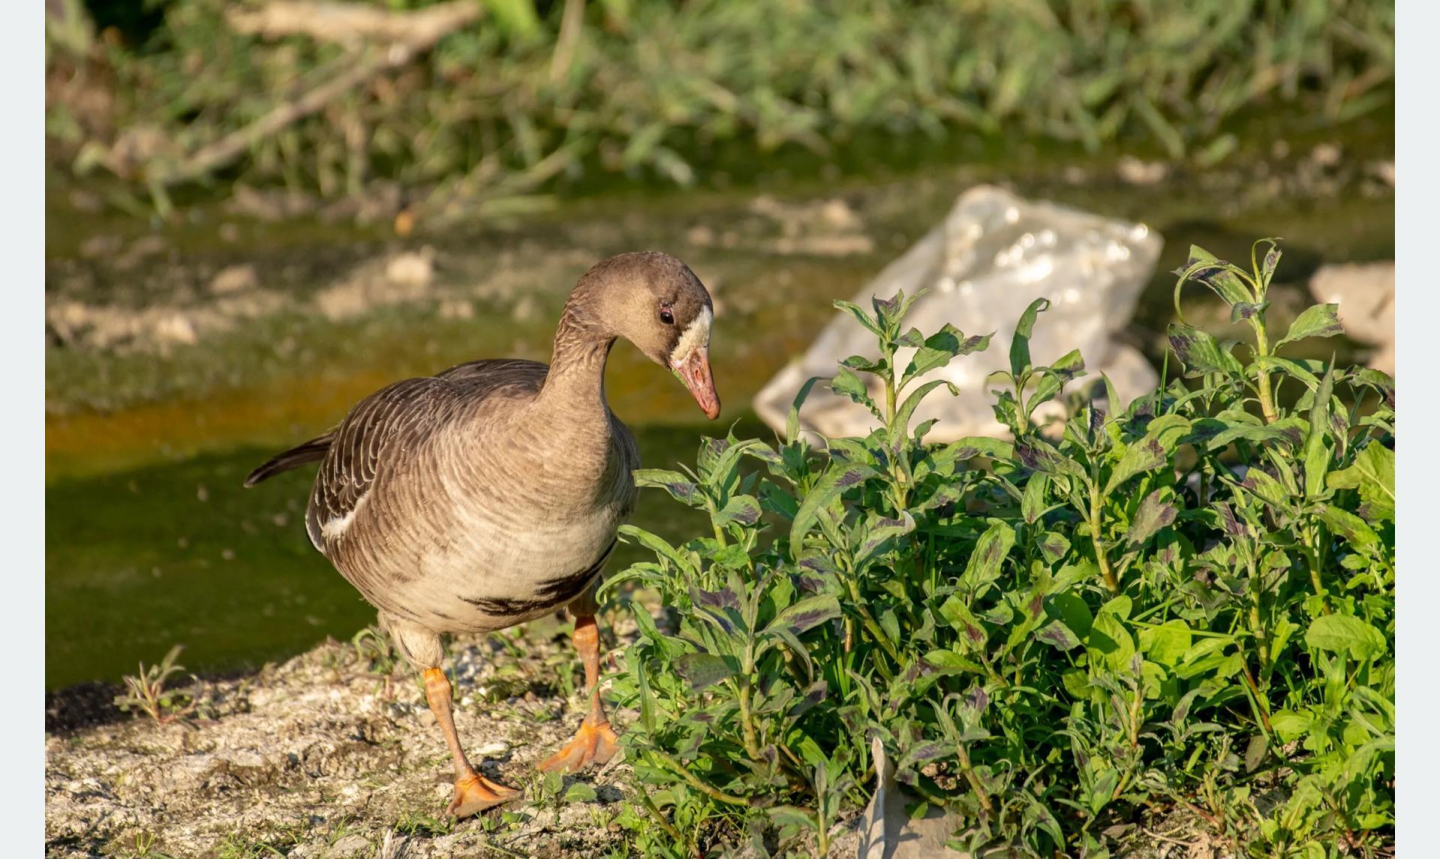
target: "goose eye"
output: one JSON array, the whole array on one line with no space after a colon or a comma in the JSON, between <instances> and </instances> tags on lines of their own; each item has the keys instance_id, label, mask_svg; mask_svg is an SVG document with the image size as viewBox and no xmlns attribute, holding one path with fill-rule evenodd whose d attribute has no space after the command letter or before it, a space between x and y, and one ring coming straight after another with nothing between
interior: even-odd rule
<instances>
[{"instance_id":1,"label":"goose eye","mask_svg":"<svg viewBox=\"0 0 1440 859\"><path fill-rule=\"evenodd\" d=\"M662 322L668 325L674 325L674 318L671 309L667 307L663 307L660 311L660 318Z\"/></svg>"}]
</instances>

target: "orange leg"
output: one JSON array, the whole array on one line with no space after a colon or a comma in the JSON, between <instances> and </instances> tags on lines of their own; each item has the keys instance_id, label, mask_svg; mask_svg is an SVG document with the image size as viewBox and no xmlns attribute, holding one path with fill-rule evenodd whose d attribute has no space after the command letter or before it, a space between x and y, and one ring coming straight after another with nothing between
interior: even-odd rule
<instances>
[{"instance_id":1,"label":"orange leg","mask_svg":"<svg viewBox=\"0 0 1440 859\"><path fill-rule=\"evenodd\" d=\"M439 724L450 750L456 772L455 795L447 811L458 818L466 817L519 796L519 791L491 781L478 774L469 763L463 751L454 725L451 703L451 685L440 668L427 668L422 673L427 701Z\"/></svg>"},{"instance_id":2,"label":"orange leg","mask_svg":"<svg viewBox=\"0 0 1440 859\"><path fill-rule=\"evenodd\" d=\"M612 758L618 747L616 736L609 723L599 699L598 683L599 675L599 643L597 626L593 615L577 617L572 639L584 662L586 687L591 697L590 710L573 739L562 749L538 766L543 771L575 772L592 763L604 764Z\"/></svg>"}]
</instances>

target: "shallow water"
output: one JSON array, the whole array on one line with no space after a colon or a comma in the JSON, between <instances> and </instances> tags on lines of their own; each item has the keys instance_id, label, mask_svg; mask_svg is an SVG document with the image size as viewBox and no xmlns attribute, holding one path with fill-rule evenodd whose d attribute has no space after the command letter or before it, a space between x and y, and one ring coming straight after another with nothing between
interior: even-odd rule
<instances>
[{"instance_id":1,"label":"shallow water","mask_svg":"<svg viewBox=\"0 0 1440 859\"><path fill-rule=\"evenodd\" d=\"M291 295L313 294L358 260L431 243L441 254L436 293L422 302L377 308L354 320L332 323L296 307L164 354L50 347L47 351L46 686L52 688L90 679L112 680L183 642L190 670L228 671L286 657L330 635L343 639L373 620L373 611L306 541L301 520L313 468L286 474L249 491L239 486L246 472L272 453L328 428L361 396L401 377L430 373L472 358L510 355L545 360L554 319L569 283L595 258L624 250L662 247L688 260L720 302L712 359L725 412L721 423L704 425L682 387L623 343L614 353L606 388L614 410L636 430L647 467L692 462L700 433L720 434L741 415L737 433L769 435L748 410L754 393L829 320L829 300L849 296L945 215L957 194L977 182L1006 180L1022 193L1148 223L1165 237L1166 249L1126 336L1154 360L1162 354L1176 267L1194 242L1226 258L1247 259L1251 241L1267 234L1286 238L1280 280L1295 305L1310 274L1321 263L1393 258L1393 192L1354 182L1337 193L1305 189L1290 169L1279 188L1264 146L1243 144L1238 164L1150 185L1125 185L1114 180L1113 155L1062 161L1052 150L1017 151L1002 165L991 152L972 162L959 151L913 155L927 170L883 160L866 173L834 179L800 168L771 193L796 202L841 195L862 218L872 250L833 256L776 246L783 225L754 214L754 188L682 193L614 191L576 199L546 215L404 241L370 230L242 224L238 243L215 240L217 215L169 231L170 253L130 273L107 272L105 262L75 259L83 228L49 234L47 291L89 301L142 304L161 298L188 265L205 270L247 260ZM1392 157L1393 127L1374 117L1343 131L1347 165ZM702 524L661 494L646 492L633 521L678 539ZM1292 164L1332 132L1291 132ZM446 296L462 296L475 310L470 318L447 318L435 309ZM1326 341L1313 357L1353 354L1348 344ZM100 219L90 226L134 233L134 222ZM641 557L625 546L609 569Z\"/></svg>"}]
</instances>

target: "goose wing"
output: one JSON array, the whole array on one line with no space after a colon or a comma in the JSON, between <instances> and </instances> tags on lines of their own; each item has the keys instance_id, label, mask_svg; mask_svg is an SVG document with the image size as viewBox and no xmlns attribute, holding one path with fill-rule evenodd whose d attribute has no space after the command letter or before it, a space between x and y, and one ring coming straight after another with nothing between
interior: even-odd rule
<instances>
[{"instance_id":1,"label":"goose wing","mask_svg":"<svg viewBox=\"0 0 1440 859\"><path fill-rule=\"evenodd\" d=\"M475 408L494 397L498 403L538 392L548 368L536 362L504 359L469 362L432 377L410 379L392 384L362 400L331 434L312 492L306 515L307 532L314 547L325 555L329 543L344 533L373 487L378 476L393 467L437 429L462 412L473 415Z\"/></svg>"}]
</instances>

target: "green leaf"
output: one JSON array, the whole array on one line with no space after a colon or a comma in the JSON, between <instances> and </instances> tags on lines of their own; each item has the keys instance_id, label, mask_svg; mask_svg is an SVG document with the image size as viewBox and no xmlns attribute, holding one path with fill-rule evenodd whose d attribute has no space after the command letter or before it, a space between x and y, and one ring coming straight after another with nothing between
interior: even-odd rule
<instances>
[{"instance_id":1,"label":"green leaf","mask_svg":"<svg viewBox=\"0 0 1440 859\"><path fill-rule=\"evenodd\" d=\"M1122 620L1114 614L1102 611L1096 618L1086 639L1087 650L1091 653L1092 659L1100 660L1113 671L1120 671L1126 669L1135 651L1134 641Z\"/></svg>"},{"instance_id":2,"label":"green leaf","mask_svg":"<svg viewBox=\"0 0 1440 859\"><path fill-rule=\"evenodd\" d=\"M1180 273L1182 277L1181 283L1176 286L1177 302L1180 286L1188 279L1202 284L1210 288L1229 305L1253 302L1255 298L1245 284L1226 262L1219 260L1207 251L1197 246L1192 245L1186 266Z\"/></svg>"},{"instance_id":3,"label":"green leaf","mask_svg":"<svg viewBox=\"0 0 1440 859\"><path fill-rule=\"evenodd\" d=\"M594 788L585 782L575 781L567 790L564 796L564 800L568 803L585 802L592 802L596 800L598 796Z\"/></svg>"},{"instance_id":4,"label":"green leaf","mask_svg":"<svg viewBox=\"0 0 1440 859\"><path fill-rule=\"evenodd\" d=\"M1328 474L1327 485L1335 489L1357 489L1362 502L1361 515L1372 523L1395 520L1395 453L1378 442L1372 441L1356 455L1350 467Z\"/></svg>"},{"instance_id":5,"label":"green leaf","mask_svg":"<svg viewBox=\"0 0 1440 859\"><path fill-rule=\"evenodd\" d=\"M776 827L795 826L804 829L813 829L817 826L816 816L798 807L785 805L768 808L767 813Z\"/></svg>"},{"instance_id":6,"label":"green leaf","mask_svg":"<svg viewBox=\"0 0 1440 859\"><path fill-rule=\"evenodd\" d=\"M1186 378L1198 378L1211 373L1234 376L1241 376L1242 370L1237 360L1208 333L1183 324L1173 323L1169 326L1168 335L1170 346L1183 366Z\"/></svg>"},{"instance_id":7,"label":"green leaf","mask_svg":"<svg viewBox=\"0 0 1440 859\"><path fill-rule=\"evenodd\" d=\"M1031 357L1029 345L1033 329L1038 313L1048 309L1050 302L1045 298L1038 298L1031 303L1023 313L1017 324L1011 344L1009 356L1012 376L1017 379L1031 367Z\"/></svg>"},{"instance_id":8,"label":"green leaf","mask_svg":"<svg viewBox=\"0 0 1440 859\"><path fill-rule=\"evenodd\" d=\"M833 302L833 306L848 313L853 317L865 328L877 336L883 336L883 330L872 316L860 307L848 301L837 300Z\"/></svg>"},{"instance_id":9,"label":"green leaf","mask_svg":"<svg viewBox=\"0 0 1440 859\"><path fill-rule=\"evenodd\" d=\"M1168 666L1175 666L1190 648L1192 641L1192 632L1183 620L1174 619L1159 626L1145 629L1140 632L1141 648L1150 660Z\"/></svg>"},{"instance_id":10,"label":"green leaf","mask_svg":"<svg viewBox=\"0 0 1440 859\"><path fill-rule=\"evenodd\" d=\"M1232 324L1248 320L1263 315L1269 305L1268 301L1257 304L1246 302L1235 303L1231 308L1231 315L1230 320Z\"/></svg>"},{"instance_id":11,"label":"green leaf","mask_svg":"<svg viewBox=\"0 0 1440 859\"><path fill-rule=\"evenodd\" d=\"M1010 443L997 439L982 437L966 437L946 445L932 455L938 469L944 464L968 460L982 456L998 460L1008 460L1013 456L1014 448Z\"/></svg>"},{"instance_id":12,"label":"green leaf","mask_svg":"<svg viewBox=\"0 0 1440 859\"><path fill-rule=\"evenodd\" d=\"M862 571L871 563L882 548L890 541L914 531L916 524L911 513L905 512L898 518L885 518L872 515L865 525L864 539L855 553L855 568Z\"/></svg>"},{"instance_id":13,"label":"green leaf","mask_svg":"<svg viewBox=\"0 0 1440 859\"><path fill-rule=\"evenodd\" d=\"M940 606L940 614L951 627L961 632L959 644L969 650L974 650L984 645L988 637L986 630L970 611L964 600L953 594Z\"/></svg>"},{"instance_id":14,"label":"green leaf","mask_svg":"<svg viewBox=\"0 0 1440 859\"><path fill-rule=\"evenodd\" d=\"M650 532L632 525L625 524L619 527L618 532L621 537L631 541L637 542L657 555L668 560L678 568L682 570L694 572L694 565L691 559L672 546L662 538Z\"/></svg>"},{"instance_id":15,"label":"green leaf","mask_svg":"<svg viewBox=\"0 0 1440 859\"><path fill-rule=\"evenodd\" d=\"M881 373L888 365L884 358L870 358L858 355L853 355L839 362L842 367L859 372L865 372L875 374Z\"/></svg>"},{"instance_id":16,"label":"green leaf","mask_svg":"<svg viewBox=\"0 0 1440 859\"><path fill-rule=\"evenodd\" d=\"M747 495L739 495L731 498L724 508L717 512L714 517L714 522L719 525L739 524L745 526L755 525L759 521L761 514L761 508L759 502L754 497Z\"/></svg>"},{"instance_id":17,"label":"green leaf","mask_svg":"<svg viewBox=\"0 0 1440 859\"><path fill-rule=\"evenodd\" d=\"M1327 369L1316 394L1315 402L1310 412L1310 429L1306 440L1304 465L1305 477L1305 497L1312 498L1323 493L1331 459L1331 451L1323 444L1329 431L1329 411L1334 378L1332 370Z\"/></svg>"},{"instance_id":18,"label":"green leaf","mask_svg":"<svg viewBox=\"0 0 1440 859\"><path fill-rule=\"evenodd\" d=\"M1011 526L1001 521L993 521L977 542L959 582L964 587L974 590L999 578L1001 566L1014 544L1015 532Z\"/></svg>"},{"instance_id":19,"label":"green leaf","mask_svg":"<svg viewBox=\"0 0 1440 859\"><path fill-rule=\"evenodd\" d=\"M1014 449L1016 458L1028 469L1053 475L1067 475L1077 477L1088 483L1089 477L1079 463L1065 456L1040 438L1030 437L1017 442Z\"/></svg>"},{"instance_id":20,"label":"green leaf","mask_svg":"<svg viewBox=\"0 0 1440 859\"><path fill-rule=\"evenodd\" d=\"M1289 343L1312 337L1331 337L1343 334L1343 327L1338 318L1338 304L1323 304L1309 307L1298 316L1291 325L1285 336L1275 344L1275 349Z\"/></svg>"},{"instance_id":21,"label":"green leaf","mask_svg":"<svg viewBox=\"0 0 1440 859\"><path fill-rule=\"evenodd\" d=\"M1133 600L1128 596L1123 594L1111 598L1101 607L1097 615L1110 615L1123 620L1128 619L1133 607Z\"/></svg>"},{"instance_id":22,"label":"green leaf","mask_svg":"<svg viewBox=\"0 0 1440 859\"><path fill-rule=\"evenodd\" d=\"M1129 446L1113 469L1103 491L1104 495L1109 495L1131 478L1142 473L1155 470L1167 465L1169 461L1167 453L1159 439L1148 436L1137 441Z\"/></svg>"},{"instance_id":23,"label":"green leaf","mask_svg":"<svg viewBox=\"0 0 1440 859\"><path fill-rule=\"evenodd\" d=\"M1073 650L1081 645L1081 640L1068 625L1058 620L1053 620L1036 633L1036 637L1041 641L1050 645L1061 651Z\"/></svg>"},{"instance_id":24,"label":"green leaf","mask_svg":"<svg viewBox=\"0 0 1440 859\"><path fill-rule=\"evenodd\" d=\"M936 649L929 651L924 657L924 662L937 670L948 673L983 673L983 669L975 662L966 658L959 653L953 651Z\"/></svg>"},{"instance_id":25,"label":"green leaf","mask_svg":"<svg viewBox=\"0 0 1440 859\"><path fill-rule=\"evenodd\" d=\"M1045 499L1050 479L1045 474L1035 474L1027 483L1022 496L1021 508L1023 517L1026 523L1033 524L1046 512Z\"/></svg>"},{"instance_id":26,"label":"green leaf","mask_svg":"<svg viewBox=\"0 0 1440 859\"><path fill-rule=\"evenodd\" d=\"M1270 720L1271 727L1280 740L1287 743L1299 738L1308 732L1313 724L1314 718L1313 714L1309 712L1299 712L1288 710L1281 710L1271 715Z\"/></svg>"},{"instance_id":27,"label":"green leaf","mask_svg":"<svg viewBox=\"0 0 1440 859\"><path fill-rule=\"evenodd\" d=\"M677 657L673 663L674 671L689 683L692 690L698 691L734 676L735 670L724 658L712 654L698 653L686 653Z\"/></svg>"},{"instance_id":28,"label":"green leaf","mask_svg":"<svg viewBox=\"0 0 1440 859\"><path fill-rule=\"evenodd\" d=\"M770 622L762 633L778 630L785 630L795 635L799 635L823 623L841 617L841 611L838 601L833 594L819 594L802 599L783 610Z\"/></svg>"},{"instance_id":29,"label":"green leaf","mask_svg":"<svg viewBox=\"0 0 1440 859\"><path fill-rule=\"evenodd\" d=\"M674 471L657 469L638 469L633 472L636 485L641 488L654 487L663 489L674 499L692 507L702 507L705 503L703 495L699 494L697 485L684 475Z\"/></svg>"},{"instance_id":30,"label":"green leaf","mask_svg":"<svg viewBox=\"0 0 1440 859\"><path fill-rule=\"evenodd\" d=\"M834 393L845 396L855 402L864 406L877 416L883 418L870 395L864 381L850 369L842 367L837 375L831 380L830 387Z\"/></svg>"},{"instance_id":31,"label":"green leaf","mask_svg":"<svg viewBox=\"0 0 1440 859\"><path fill-rule=\"evenodd\" d=\"M1320 518L1335 534L1343 538L1357 551L1368 554L1375 554L1383 546L1380 538L1372 528L1361 518L1332 504L1325 504L1320 512Z\"/></svg>"},{"instance_id":32,"label":"green leaf","mask_svg":"<svg viewBox=\"0 0 1440 859\"><path fill-rule=\"evenodd\" d=\"M1387 648L1385 636L1378 630L1359 618L1347 615L1332 614L1322 616L1314 620L1305 633L1305 642L1311 647L1325 652L1349 655L1359 662L1384 653Z\"/></svg>"},{"instance_id":33,"label":"green leaf","mask_svg":"<svg viewBox=\"0 0 1440 859\"><path fill-rule=\"evenodd\" d=\"M832 464L820 481L805 495L793 522L790 535L791 553L798 553L803 544L804 537L814 526L820 511L845 491L860 484L876 472L869 466L857 463L838 462Z\"/></svg>"},{"instance_id":34,"label":"green leaf","mask_svg":"<svg viewBox=\"0 0 1440 859\"><path fill-rule=\"evenodd\" d=\"M1077 348L1058 359L1044 371L1035 391L1025 404L1028 413L1040 405L1050 400L1061 391L1065 384L1085 374L1085 365L1080 352ZM1112 402L1111 409L1117 408Z\"/></svg>"},{"instance_id":35,"label":"green leaf","mask_svg":"<svg viewBox=\"0 0 1440 859\"><path fill-rule=\"evenodd\" d=\"M1093 615L1087 603L1078 595L1068 592L1062 592L1049 597L1045 602L1046 613L1053 618L1060 620L1082 639L1088 636L1094 621Z\"/></svg>"},{"instance_id":36,"label":"green leaf","mask_svg":"<svg viewBox=\"0 0 1440 859\"><path fill-rule=\"evenodd\" d=\"M959 394L959 389L952 383L947 380L934 380L925 383L917 388L908 395L898 409L889 427L892 438L896 438L905 433L913 413L925 396L939 386L946 386L953 397Z\"/></svg>"},{"instance_id":37,"label":"green leaf","mask_svg":"<svg viewBox=\"0 0 1440 859\"><path fill-rule=\"evenodd\" d=\"M1046 561L1051 564L1058 564L1067 554L1071 546L1070 541L1060 533L1055 531L1048 531L1038 537L1036 543Z\"/></svg>"},{"instance_id":38,"label":"green leaf","mask_svg":"<svg viewBox=\"0 0 1440 859\"><path fill-rule=\"evenodd\" d=\"M1126 542L1137 546L1142 544L1161 529L1173 523L1178 511L1174 506L1161 499L1161 494L1167 490L1160 489L1150 493L1141 502L1125 535Z\"/></svg>"},{"instance_id":39,"label":"green leaf","mask_svg":"<svg viewBox=\"0 0 1440 859\"><path fill-rule=\"evenodd\" d=\"M808 397L815 383L824 377L810 377L801 387L794 400L787 416L786 433L786 444L793 444L799 436L799 412L804 402Z\"/></svg>"},{"instance_id":40,"label":"green leaf","mask_svg":"<svg viewBox=\"0 0 1440 859\"><path fill-rule=\"evenodd\" d=\"M951 324L946 323L940 331L925 339L904 372L901 380L907 380L948 364L954 358L987 349L992 335L974 336L968 338Z\"/></svg>"}]
</instances>

